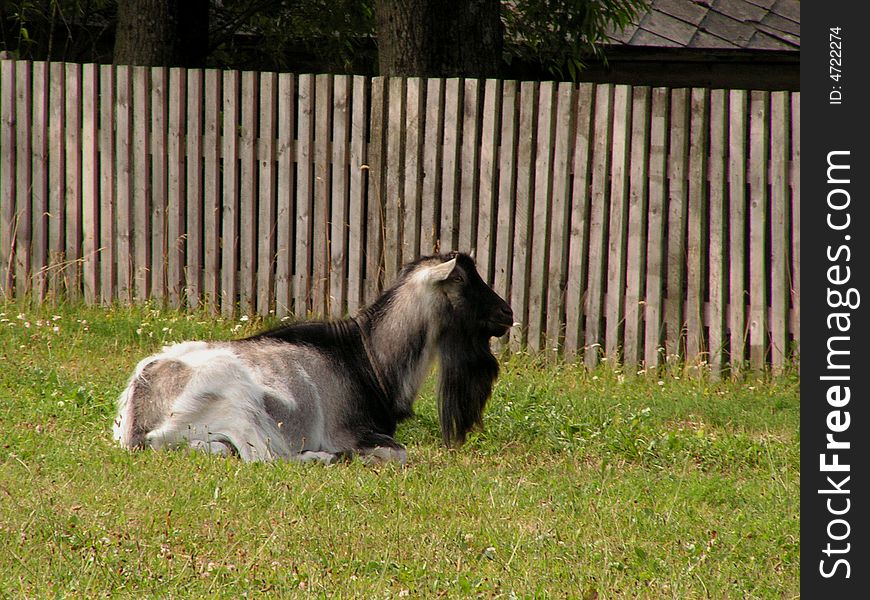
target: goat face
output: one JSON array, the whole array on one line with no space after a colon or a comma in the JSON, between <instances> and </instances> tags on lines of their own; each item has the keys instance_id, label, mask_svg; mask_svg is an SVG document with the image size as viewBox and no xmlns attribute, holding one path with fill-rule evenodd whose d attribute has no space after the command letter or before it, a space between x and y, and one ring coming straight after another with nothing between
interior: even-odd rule
<instances>
[{"instance_id":1,"label":"goat face","mask_svg":"<svg viewBox=\"0 0 870 600\"><path fill-rule=\"evenodd\" d=\"M505 334L514 323L514 317L511 307L483 281L476 269L474 261L470 256L460 253L451 253L446 258L451 261L455 261L455 266L441 283L443 292L449 300L454 320L454 325L471 333L481 333L487 337L499 337Z\"/></svg>"}]
</instances>

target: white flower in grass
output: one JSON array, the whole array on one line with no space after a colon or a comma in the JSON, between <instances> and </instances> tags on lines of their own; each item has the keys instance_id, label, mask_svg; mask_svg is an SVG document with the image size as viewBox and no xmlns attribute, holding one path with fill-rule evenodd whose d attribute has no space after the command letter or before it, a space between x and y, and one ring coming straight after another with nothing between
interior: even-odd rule
<instances>
[{"instance_id":1,"label":"white flower in grass","mask_svg":"<svg viewBox=\"0 0 870 600\"><path fill-rule=\"evenodd\" d=\"M247 315L242 315L239 320L242 322L246 322L249 320L249 316Z\"/></svg>"}]
</instances>

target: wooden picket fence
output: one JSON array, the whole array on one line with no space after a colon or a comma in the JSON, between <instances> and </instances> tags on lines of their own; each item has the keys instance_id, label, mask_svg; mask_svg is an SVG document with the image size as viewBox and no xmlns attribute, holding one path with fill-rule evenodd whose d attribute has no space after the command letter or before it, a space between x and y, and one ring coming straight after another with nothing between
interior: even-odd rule
<instances>
[{"instance_id":1,"label":"wooden picket fence","mask_svg":"<svg viewBox=\"0 0 870 600\"><path fill-rule=\"evenodd\" d=\"M667 355L709 362L713 369L786 365L799 341L799 93L453 79L376 78L6 61L0 61L0 283L3 295L41 300L63 296L95 304L156 299L175 307L205 305L228 316L237 312L341 316L371 301L409 259L435 251L474 250L481 274L512 306L520 323L509 338L512 347L583 355L591 366L604 354L636 367L661 365Z\"/></svg>"}]
</instances>

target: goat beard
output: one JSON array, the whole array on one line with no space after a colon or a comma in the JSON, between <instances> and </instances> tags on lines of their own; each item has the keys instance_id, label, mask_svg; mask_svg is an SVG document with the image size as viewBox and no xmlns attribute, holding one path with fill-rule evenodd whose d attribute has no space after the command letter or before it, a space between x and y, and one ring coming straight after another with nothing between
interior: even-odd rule
<instances>
[{"instance_id":1,"label":"goat beard","mask_svg":"<svg viewBox=\"0 0 870 600\"><path fill-rule=\"evenodd\" d=\"M461 446L465 441L468 433L473 429L482 427L482 417L485 406L491 394L492 388L499 371L499 365L489 348L489 336L482 333L470 334L466 332L447 331L441 341L440 348L440 375L438 387L439 415L443 440L448 447Z\"/></svg>"}]
</instances>

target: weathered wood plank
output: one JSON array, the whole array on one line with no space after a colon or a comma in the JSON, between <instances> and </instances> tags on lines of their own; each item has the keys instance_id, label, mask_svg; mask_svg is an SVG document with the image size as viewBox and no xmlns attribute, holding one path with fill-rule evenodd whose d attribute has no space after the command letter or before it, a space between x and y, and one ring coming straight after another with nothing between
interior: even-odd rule
<instances>
[{"instance_id":1,"label":"weathered wood plank","mask_svg":"<svg viewBox=\"0 0 870 600\"><path fill-rule=\"evenodd\" d=\"M15 150L16 166L14 175L16 191L14 205L13 236L15 241L12 253L14 257L14 292L20 298L24 298L30 291L31 258L30 249L32 233L31 206L32 176L31 172L32 156L32 122L30 116L32 100L32 69L30 61L15 61L15 68L15 114L16 146Z\"/></svg>"},{"instance_id":2,"label":"weathered wood plank","mask_svg":"<svg viewBox=\"0 0 870 600\"><path fill-rule=\"evenodd\" d=\"M586 303L584 310L586 317L584 360L587 367L592 368L598 364L603 340L602 322L604 315L604 304L606 249L607 199L606 195L611 166L611 147L613 136L613 124L611 116L613 111L614 89L612 85L601 85L596 87L591 183L591 198L589 220L588 278L586 292Z\"/></svg>"},{"instance_id":3,"label":"weathered wood plank","mask_svg":"<svg viewBox=\"0 0 870 600\"><path fill-rule=\"evenodd\" d=\"M311 293L311 278L313 202L313 144L315 111L314 102L315 84L313 75L304 74L298 77L298 123L297 170L296 225L295 237L296 243L294 294L295 296L294 314L301 318L306 316L311 309L310 303Z\"/></svg>"},{"instance_id":4,"label":"weathered wood plank","mask_svg":"<svg viewBox=\"0 0 870 600\"><path fill-rule=\"evenodd\" d=\"M240 160L239 181L239 303L240 313L251 314L255 311L256 291L256 264L258 240L257 229L257 159L256 155L257 127L257 111L258 72L246 71L241 73L241 126L239 130L239 156Z\"/></svg>"},{"instance_id":5,"label":"weathered wood plank","mask_svg":"<svg viewBox=\"0 0 870 600\"><path fill-rule=\"evenodd\" d=\"M257 154L259 171L258 220L258 233L254 242L257 249L257 266L256 273L257 281L256 304L257 312L261 315L268 315L272 308L275 288L276 224L277 207L276 170L277 105L278 99L277 75L273 73L260 73L259 103L259 150Z\"/></svg>"},{"instance_id":6,"label":"weathered wood plank","mask_svg":"<svg viewBox=\"0 0 870 600\"><path fill-rule=\"evenodd\" d=\"M66 121L65 110L66 106L65 95L65 69L63 63L49 63L50 89L49 130L49 280L49 295L56 300L62 291L63 266L65 250L64 236L65 232L65 125Z\"/></svg>"},{"instance_id":7,"label":"weathered wood plank","mask_svg":"<svg viewBox=\"0 0 870 600\"><path fill-rule=\"evenodd\" d=\"M444 96L444 116L442 170L441 204L439 248L440 252L448 252L457 249L459 212L458 210L460 149L462 102L462 90L461 79L451 78L445 81Z\"/></svg>"},{"instance_id":8,"label":"weathered wood plank","mask_svg":"<svg viewBox=\"0 0 870 600\"><path fill-rule=\"evenodd\" d=\"M728 209L730 222L729 231L729 328L730 335L729 361L732 374L740 371L744 367L746 345L748 333L745 308L747 299L745 241L748 228L746 218L748 214L746 206L747 132L748 94L743 90L730 90L729 95L729 186Z\"/></svg>"},{"instance_id":9,"label":"weathered wood plank","mask_svg":"<svg viewBox=\"0 0 870 600\"><path fill-rule=\"evenodd\" d=\"M517 122L518 118L518 86L516 81L506 81L502 83L500 120L496 123L499 128L498 175L498 183L495 249L494 258L493 288L512 306L512 270L514 223L516 188L516 155L518 140Z\"/></svg>"},{"instance_id":10,"label":"weathered wood plank","mask_svg":"<svg viewBox=\"0 0 870 600\"><path fill-rule=\"evenodd\" d=\"M14 258L15 215L16 201L16 154L15 149L17 145L16 134L16 61L3 59L0 63L0 78L3 84L0 94L0 143L4 149L0 159L0 287L5 298L10 299L14 298L14 271L12 267Z\"/></svg>"},{"instance_id":11,"label":"weathered wood plank","mask_svg":"<svg viewBox=\"0 0 870 600\"><path fill-rule=\"evenodd\" d=\"M404 202L403 170L404 166L403 153L403 140L405 132L405 110L404 79L400 77L392 77L388 79L386 164L385 179L385 189L384 258L385 278L388 285L395 280L402 263L401 251Z\"/></svg>"},{"instance_id":12,"label":"weathered wood plank","mask_svg":"<svg viewBox=\"0 0 870 600\"><path fill-rule=\"evenodd\" d=\"M65 199L66 203L65 272L66 296L73 301L81 298L82 224L82 118L81 114L82 86L81 65L65 63L66 86L65 91L66 106L65 115Z\"/></svg>"},{"instance_id":13,"label":"weathered wood plank","mask_svg":"<svg viewBox=\"0 0 870 600\"><path fill-rule=\"evenodd\" d=\"M628 373L634 370L641 361L643 346L643 303L646 298L642 294L645 284L645 274L647 241L648 191L649 174L648 170L649 150L648 146L650 125L650 89L646 87L635 87L632 91L631 143L630 150L628 220L628 233L626 253L625 316L623 359Z\"/></svg>"},{"instance_id":14,"label":"weathered wood plank","mask_svg":"<svg viewBox=\"0 0 870 600\"><path fill-rule=\"evenodd\" d=\"M133 302L134 260L134 208L133 203L135 191L133 156L133 95L131 66L120 65L115 68L115 118L116 122L115 159L115 192L117 215L115 229L115 245L117 253L117 297L121 302L129 303Z\"/></svg>"},{"instance_id":15,"label":"weathered wood plank","mask_svg":"<svg viewBox=\"0 0 870 600\"><path fill-rule=\"evenodd\" d=\"M704 314L705 249L707 201L707 150L709 123L708 119L709 89L693 89L690 98L690 139L688 201L687 289L685 307L686 331L686 362L697 363L703 359L704 345Z\"/></svg>"},{"instance_id":16,"label":"weathered wood plank","mask_svg":"<svg viewBox=\"0 0 870 600\"><path fill-rule=\"evenodd\" d=\"M765 252L765 240L767 232L767 218L769 139L768 121L769 115L769 92L753 91L750 95L750 106L749 189L750 193L749 204L749 295L750 299L749 316L749 339L750 363L754 369L761 369L764 365L767 353L768 324L767 320L768 308L767 286L768 276L768 258Z\"/></svg>"},{"instance_id":17,"label":"weathered wood plank","mask_svg":"<svg viewBox=\"0 0 870 600\"><path fill-rule=\"evenodd\" d=\"M770 267L771 271L770 358L774 371L779 371L785 366L788 355L788 317L790 301L789 292L789 242L787 213L790 198L788 173L790 153L789 142L789 92L772 92L770 98L770 193Z\"/></svg>"},{"instance_id":18,"label":"weathered wood plank","mask_svg":"<svg viewBox=\"0 0 870 600\"><path fill-rule=\"evenodd\" d=\"M545 347L547 351L555 354L560 347L563 335L565 291L569 274L567 268L570 222L570 186L571 136L574 126L574 85L567 82L563 82L558 85L555 115L555 133L553 163L552 201L550 220L548 270L547 278L546 333Z\"/></svg>"},{"instance_id":19,"label":"weathered wood plank","mask_svg":"<svg viewBox=\"0 0 870 600\"><path fill-rule=\"evenodd\" d=\"M329 296L330 316L341 317L347 312L347 249L349 228L348 209L348 196L349 192L348 167L350 158L351 98L351 78L347 76L335 76L333 80L333 118L331 163L332 161L332 177L329 258Z\"/></svg>"},{"instance_id":20,"label":"weathered wood plank","mask_svg":"<svg viewBox=\"0 0 870 600\"><path fill-rule=\"evenodd\" d=\"M99 220L100 216L98 190L99 173L98 168L98 131L99 121L98 110L99 90L97 66L93 64L82 65L82 231L83 285L84 299L87 304L95 304L99 298Z\"/></svg>"},{"instance_id":21,"label":"weathered wood plank","mask_svg":"<svg viewBox=\"0 0 870 600\"><path fill-rule=\"evenodd\" d=\"M530 208L531 252L529 256L529 271L528 288L527 347L537 353L544 347L543 335L545 331L544 313L547 305L547 283L550 236L549 224L553 184L553 148L555 137L555 123L556 105L555 84L551 82L542 82L539 87L537 114L537 128L534 170L534 184Z\"/></svg>"},{"instance_id":22,"label":"weathered wood plank","mask_svg":"<svg viewBox=\"0 0 870 600\"><path fill-rule=\"evenodd\" d=\"M520 350L528 336L529 272L531 262L530 249L532 229L534 190L534 122L536 113L537 93L537 84L533 82L521 82L520 87L517 162L517 174L513 253L513 264L511 286L511 302L515 318L521 325L512 329L510 333L511 347L515 350Z\"/></svg>"},{"instance_id":23,"label":"weathered wood plank","mask_svg":"<svg viewBox=\"0 0 870 600\"><path fill-rule=\"evenodd\" d=\"M205 141L203 128L204 102L211 99L204 99L204 78L202 69L189 69L186 74L187 99L186 104L186 178L185 182L186 200L186 248L183 280L186 287L186 304L191 308L197 308L200 304L203 291L202 275L204 248L204 222L205 200L203 184Z\"/></svg>"},{"instance_id":24,"label":"weathered wood plank","mask_svg":"<svg viewBox=\"0 0 870 600\"><path fill-rule=\"evenodd\" d=\"M494 281L494 264L497 214L498 172L497 157L499 129L499 119L501 111L501 93L499 80L489 79L484 82L482 112L478 198L478 223L476 235L476 263L483 279L491 285Z\"/></svg>"},{"instance_id":25,"label":"weathered wood plank","mask_svg":"<svg viewBox=\"0 0 870 600\"><path fill-rule=\"evenodd\" d=\"M167 175L168 194L167 199L167 297L170 307L180 308L184 298L184 267L188 227L186 221L185 184L186 178L185 165L186 149L185 145L186 127L186 72L179 68L172 68L169 73L169 84L167 97L168 107L167 140L167 152L168 156Z\"/></svg>"},{"instance_id":26,"label":"weathered wood plank","mask_svg":"<svg viewBox=\"0 0 870 600\"><path fill-rule=\"evenodd\" d=\"M567 272L565 295L565 329L564 352L567 359L575 357L583 342L585 335L584 327L586 279L586 270L588 259L590 184L592 177L590 169L590 160L593 141L593 123L594 101L596 94L594 84L584 83L578 87L574 110L576 126L573 141L571 197L569 202L570 216L570 226L567 243L568 247Z\"/></svg>"},{"instance_id":27,"label":"weathered wood plank","mask_svg":"<svg viewBox=\"0 0 870 600\"><path fill-rule=\"evenodd\" d=\"M315 108L317 115L315 120L314 157L314 177L312 269L312 299L314 312L319 315L326 315L331 312L328 303L329 289L329 245L330 194L329 183L331 175L331 168L329 152L330 136L330 126L333 111L332 92L332 75L321 74L316 76L315 85Z\"/></svg>"},{"instance_id":28,"label":"weathered wood plank","mask_svg":"<svg viewBox=\"0 0 870 600\"><path fill-rule=\"evenodd\" d=\"M791 169L789 174L791 194L791 229L792 233L791 254L791 286L790 290L793 319L790 325L790 330L794 339L795 351L799 356L800 350L800 300L801 296L800 273L801 256L800 249L800 106L800 92L792 92L791 97Z\"/></svg>"},{"instance_id":29,"label":"weathered wood plank","mask_svg":"<svg viewBox=\"0 0 870 600\"><path fill-rule=\"evenodd\" d=\"M650 128L650 143L648 175L648 222L644 324L644 365L647 370L654 370L659 366L661 359L664 320L663 293L665 282L665 218L667 214L666 180L667 176L667 133L669 129L669 101L668 90L664 88L656 88L652 90Z\"/></svg>"},{"instance_id":30,"label":"weathered wood plank","mask_svg":"<svg viewBox=\"0 0 870 600\"><path fill-rule=\"evenodd\" d=\"M202 289L205 302L212 314L217 314L220 308L222 287L221 276L221 233L222 192L221 179L222 130L221 117L223 102L221 71L214 69L205 70L204 95L203 167L204 173L203 221L203 270Z\"/></svg>"},{"instance_id":31,"label":"weathered wood plank","mask_svg":"<svg viewBox=\"0 0 870 600\"><path fill-rule=\"evenodd\" d=\"M709 329L708 349L711 372L714 377L721 377L724 361L726 310L727 303L725 283L728 277L726 258L727 247L726 240L726 206L728 154L727 150L728 116L727 93L723 90L712 90L710 95L709 224L709 275L708 279L709 299L709 312L707 322Z\"/></svg>"},{"instance_id":32,"label":"weathered wood plank","mask_svg":"<svg viewBox=\"0 0 870 600\"><path fill-rule=\"evenodd\" d=\"M405 143L403 172L404 188L402 195L403 201L403 230L401 254L403 264L420 256L421 236L421 214L423 209L422 196L422 148L425 118L424 94L423 81L419 78L410 78L406 80L405 119Z\"/></svg>"},{"instance_id":33,"label":"weathered wood plank","mask_svg":"<svg viewBox=\"0 0 870 600\"><path fill-rule=\"evenodd\" d=\"M665 345L666 359L675 356L683 356L684 336L683 300L686 262L687 208L688 198L687 181L689 138L689 112L690 106L688 89L676 89L671 91L670 142L668 160L669 193L667 223L668 238L667 243L667 274L665 298L666 328Z\"/></svg>"},{"instance_id":34,"label":"weathered wood plank","mask_svg":"<svg viewBox=\"0 0 870 600\"><path fill-rule=\"evenodd\" d=\"M100 300L103 305L109 305L115 297L116 264L120 261L115 248L116 215L118 202L115 195L116 166L115 141L115 71L112 65L101 65L99 73L100 94L99 101L99 117L100 121L99 134L100 175L99 184L99 223Z\"/></svg>"},{"instance_id":35,"label":"weathered wood plank","mask_svg":"<svg viewBox=\"0 0 870 600\"><path fill-rule=\"evenodd\" d=\"M478 213L477 189L479 177L479 121L478 114L480 102L479 93L479 82L475 79L465 79L463 83L463 99L461 112L462 128L459 165L460 165L458 207L458 221L455 225L457 232L457 244L456 249L465 252L476 252L476 236Z\"/></svg>"},{"instance_id":36,"label":"weathered wood plank","mask_svg":"<svg viewBox=\"0 0 870 600\"><path fill-rule=\"evenodd\" d=\"M295 262L294 232L295 228L295 188L296 176L295 153L295 110L296 80L293 74L280 73L278 77L277 109L278 113L277 186L276 217L276 274L275 278L276 294L276 316L283 318L293 311L293 269Z\"/></svg>"},{"instance_id":37,"label":"weathered wood plank","mask_svg":"<svg viewBox=\"0 0 870 600\"><path fill-rule=\"evenodd\" d=\"M32 231L31 260L33 297L37 303L42 303L46 298L47 289L48 245L49 181L48 149L49 143L49 68L47 62L35 62L32 67L33 94L32 117L33 128L32 149L33 156L32 171Z\"/></svg>"},{"instance_id":38,"label":"weathered wood plank","mask_svg":"<svg viewBox=\"0 0 870 600\"><path fill-rule=\"evenodd\" d=\"M239 240L238 228L239 206L239 113L240 73L235 71L224 71L222 79L223 88L222 101L223 110L222 131L222 215L221 222L222 228L220 250L221 248L221 313L227 317L235 316L237 301L237 278L238 266L237 251Z\"/></svg>"},{"instance_id":39,"label":"weathered wood plank","mask_svg":"<svg viewBox=\"0 0 870 600\"><path fill-rule=\"evenodd\" d=\"M384 191L384 174L386 158L386 90L387 80L383 77L372 78L371 89L370 141L368 161L368 190L365 258L365 274L363 304L368 304L374 301L380 292L383 284L383 267L384 207L385 202Z\"/></svg>"},{"instance_id":40,"label":"weathered wood plank","mask_svg":"<svg viewBox=\"0 0 870 600\"><path fill-rule=\"evenodd\" d=\"M423 149L423 177L421 227L421 254L431 254L437 250L439 241L441 192L442 185L441 176L442 148L441 137L444 127L443 101L444 97L444 79L432 78L426 81L425 127Z\"/></svg>"},{"instance_id":41,"label":"weathered wood plank","mask_svg":"<svg viewBox=\"0 0 870 600\"><path fill-rule=\"evenodd\" d=\"M365 199L368 168L366 129L369 114L366 91L367 79L361 76L353 76L352 81L352 99L350 141L349 200L348 216L349 220L348 243L347 310L351 314L356 314L362 304L363 296L363 275L365 251L364 245L366 224L365 209Z\"/></svg>"},{"instance_id":42,"label":"weathered wood plank","mask_svg":"<svg viewBox=\"0 0 870 600\"><path fill-rule=\"evenodd\" d=\"M611 148L610 189L609 203L610 207L606 263L607 267L605 303L605 351L608 359L615 362L620 360L620 346L624 322L625 289L626 277L626 239L628 223L629 193L629 155L631 136L631 87L617 84L614 89L612 136Z\"/></svg>"},{"instance_id":43,"label":"weathered wood plank","mask_svg":"<svg viewBox=\"0 0 870 600\"><path fill-rule=\"evenodd\" d=\"M167 220L168 182L168 133L167 129L168 113L168 69L154 66L151 70L151 262L151 297L161 302L166 299Z\"/></svg>"}]
</instances>

